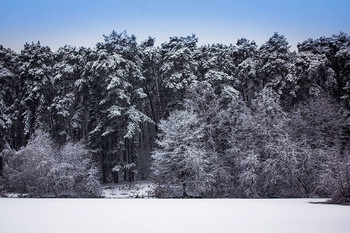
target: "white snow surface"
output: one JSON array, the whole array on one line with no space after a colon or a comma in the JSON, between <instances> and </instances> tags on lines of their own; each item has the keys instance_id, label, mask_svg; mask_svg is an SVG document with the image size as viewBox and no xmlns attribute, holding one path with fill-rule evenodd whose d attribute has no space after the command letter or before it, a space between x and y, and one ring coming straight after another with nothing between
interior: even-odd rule
<instances>
[{"instance_id":1,"label":"white snow surface","mask_svg":"<svg viewBox=\"0 0 350 233\"><path fill-rule=\"evenodd\" d=\"M233 233L320 233L349 233L350 227L350 206L318 204L310 204L309 201L321 201L313 199L199 199L192 200L188 199L58 199L0 198L0 233L94 233L124 232L181 233L224 233L228 232Z\"/></svg>"},{"instance_id":2,"label":"white snow surface","mask_svg":"<svg viewBox=\"0 0 350 233\"><path fill-rule=\"evenodd\" d=\"M128 182L116 184L111 184L103 185L103 188L102 197L107 198L148 198L152 197L153 193L154 193L155 185L152 183L148 181L135 181L137 182L130 183Z\"/></svg>"}]
</instances>

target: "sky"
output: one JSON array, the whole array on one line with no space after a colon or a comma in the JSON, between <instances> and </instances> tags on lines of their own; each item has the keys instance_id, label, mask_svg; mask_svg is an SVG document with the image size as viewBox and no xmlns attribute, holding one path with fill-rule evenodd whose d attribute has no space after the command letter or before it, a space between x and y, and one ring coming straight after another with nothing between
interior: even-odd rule
<instances>
[{"instance_id":1,"label":"sky","mask_svg":"<svg viewBox=\"0 0 350 233\"><path fill-rule=\"evenodd\" d=\"M114 30L118 32L126 31L130 34L134 34L140 43L150 36L156 38L156 46L168 41L169 37L196 34L199 39L198 45L216 43L235 44L238 38L244 37L261 45L267 41L275 32L286 35L293 51L298 43L310 38L316 38L337 34L341 31L350 34L350 0L344 0L220 0L122 0L100 0L96 1L88 0L0 0L0 44L17 52L21 50L26 42L30 43L39 41L43 45L47 45L54 51L66 44L76 46L95 47L96 43L103 41L103 35L108 35Z\"/></svg>"}]
</instances>

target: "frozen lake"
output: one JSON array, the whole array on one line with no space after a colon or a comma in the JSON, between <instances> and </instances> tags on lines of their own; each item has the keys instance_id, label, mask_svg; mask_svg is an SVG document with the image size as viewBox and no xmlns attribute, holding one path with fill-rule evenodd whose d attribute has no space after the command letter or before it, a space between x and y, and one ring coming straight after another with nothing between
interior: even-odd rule
<instances>
[{"instance_id":1,"label":"frozen lake","mask_svg":"<svg viewBox=\"0 0 350 233\"><path fill-rule=\"evenodd\" d=\"M256 233L260 232L273 233L350 233L350 206L315 204L310 204L309 201L321 201L317 199L259 199L199 199L195 200L149 199L32 199L0 198L0 233L90 233L129 232L176 233L229 233Z\"/></svg>"}]
</instances>

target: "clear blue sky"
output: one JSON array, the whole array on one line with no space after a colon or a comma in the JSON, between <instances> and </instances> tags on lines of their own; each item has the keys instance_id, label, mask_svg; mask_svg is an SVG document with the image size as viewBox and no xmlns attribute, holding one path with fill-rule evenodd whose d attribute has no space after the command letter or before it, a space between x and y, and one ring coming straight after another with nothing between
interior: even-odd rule
<instances>
[{"instance_id":1,"label":"clear blue sky","mask_svg":"<svg viewBox=\"0 0 350 233\"><path fill-rule=\"evenodd\" d=\"M150 36L155 37L158 46L172 36L185 36L194 33L199 37L199 44L216 43L222 43L226 44L235 43L238 38L244 37L257 42L259 46L266 41L276 31L286 36L293 49L297 43L307 39L336 34L342 31L350 34L350 0L238 0L174 0L170 1L150 0L102 0L96 1L80 0L0 0L0 44L18 51L22 49L24 43L40 40L41 44L50 46L53 51L65 44L79 46L94 47L96 43L103 40L103 34L110 34L114 28L118 33L125 30L130 34L135 34L139 42Z\"/></svg>"}]
</instances>

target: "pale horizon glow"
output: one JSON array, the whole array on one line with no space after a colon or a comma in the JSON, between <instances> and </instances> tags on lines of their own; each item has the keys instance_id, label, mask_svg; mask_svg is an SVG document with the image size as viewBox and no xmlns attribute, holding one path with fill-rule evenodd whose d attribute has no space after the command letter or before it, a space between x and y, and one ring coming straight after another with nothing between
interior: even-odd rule
<instances>
[{"instance_id":1,"label":"pale horizon glow","mask_svg":"<svg viewBox=\"0 0 350 233\"><path fill-rule=\"evenodd\" d=\"M264 1L254 0L242 1L186 0L171 1L149 0L120 1L104 0L97 1L67 0L56 1L34 0L30 1L20 0L2 0L1 4L2 12L0 16L0 44L17 52L21 50L26 42L30 43L39 41L43 45L47 45L54 51L66 44L79 47L81 46L94 48L97 42L103 41L103 34L108 35L114 30L121 32L125 30L130 34L135 34L139 43L150 36L156 38L156 45L160 45L173 36L186 36L195 33L199 39L198 45L218 43L229 44L235 44L238 39L244 37L250 40L254 40L259 46L266 42L275 32L285 35L292 49L295 50L297 43L312 38L316 39L322 36L329 36L341 32L350 33L350 15L348 11L350 7L350 1L344 0L335 0L331 1L321 0L300 0L288 1L274 0Z\"/></svg>"}]
</instances>

